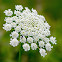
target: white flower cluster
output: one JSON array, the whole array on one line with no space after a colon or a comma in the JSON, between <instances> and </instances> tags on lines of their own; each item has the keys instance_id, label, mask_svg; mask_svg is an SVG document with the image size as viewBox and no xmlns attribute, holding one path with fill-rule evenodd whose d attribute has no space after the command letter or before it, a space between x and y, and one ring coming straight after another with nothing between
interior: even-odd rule
<instances>
[{"instance_id":1,"label":"white flower cluster","mask_svg":"<svg viewBox=\"0 0 62 62\"><path fill-rule=\"evenodd\" d=\"M15 8L14 13L14 17L13 15L13 11L12 13L11 9L5 10L4 12L6 16L11 16L9 17L5 17L4 21L6 21L6 23L2 25L4 26L3 29L7 30L5 31L10 31L11 30L12 31L10 35L12 37L10 42L10 46L11 44L14 48L16 46L21 42L23 44L23 48L25 51L29 51L31 47L32 50L36 50L38 48L41 55L41 56L45 57L46 54L47 56L46 50L49 51L51 51L51 47L52 48L54 47L50 45L52 44L56 44L56 38L52 36L53 37L50 37L51 33L50 35L50 29L49 31L50 27L49 25L43 16L42 15L38 15L37 11L32 8L32 10L28 9L28 7L24 7L26 8L23 10L23 6L21 5L16 5Z\"/></svg>"}]
</instances>

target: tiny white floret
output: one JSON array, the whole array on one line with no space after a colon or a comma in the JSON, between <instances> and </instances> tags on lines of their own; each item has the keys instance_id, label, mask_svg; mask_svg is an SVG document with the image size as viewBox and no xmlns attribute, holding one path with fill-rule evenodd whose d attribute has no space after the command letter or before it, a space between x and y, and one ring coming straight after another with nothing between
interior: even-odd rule
<instances>
[{"instance_id":1,"label":"tiny white floret","mask_svg":"<svg viewBox=\"0 0 62 62\"><path fill-rule=\"evenodd\" d=\"M49 51L51 51L51 47L52 48L54 47L50 45L52 44L48 43L44 46L46 46L46 50Z\"/></svg>"},{"instance_id":2,"label":"tiny white floret","mask_svg":"<svg viewBox=\"0 0 62 62\"><path fill-rule=\"evenodd\" d=\"M40 41L39 43L39 47L44 47L45 43L44 45L44 41Z\"/></svg>"},{"instance_id":3,"label":"tiny white floret","mask_svg":"<svg viewBox=\"0 0 62 62\"><path fill-rule=\"evenodd\" d=\"M32 50L36 50L38 48L36 43L31 43L31 48Z\"/></svg>"},{"instance_id":4,"label":"tiny white floret","mask_svg":"<svg viewBox=\"0 0 62 62\"><path fill-rule=\"evenodd\" d=\"M23 36L20 37L20 42L23 43L27 42L26 41L26 38Z\"/></svg>"},{"instance_id":5,"label":"tiny white floret","mask_svg":"<svg viewBox=\"0 0 62 62\"><path fill-rule=\"evenodd\" d=\"M44 56L48 54L46 52L45 49L40 48L39 51L40 49L39 53L40 51L41 56L46 57Z\"/></svg>"},{"instance_id":6,"label":"tiny white floret","mask_svg":"<svg viewBox=\"0 0 62 62\"><path fill-rule=\"evenodd\" d=\"M23 46L23 48L25 51L29 51L30 49L29 43L28 45L26 42Z\"/></svg>"},{"instance_id":7,"label":"tiny white floret","mask_svg":"<svg viewBox=\"0 0 62 62\"><path fill-rule=\"evenodd\" d=\"M13 37L11 38L18 38L19 34L15 31L14 31L9 35Z\"/></svg>"},{"instance_id":8,"label":"tiny white floret","mask_svg":"<svg viewBox=\"0 0 62 62\"><path fill-rule=\"evenodd\" d=\"M13 12L12 13L11 9L7 9L9 10L5 10L4 12L6 16L12 16Z\"/></svg>"},{"instance_id":9,"label":"tiny white floret","mask_svg":"<svg viewBox=\"0 0 62 62\"><path fill-rule=\"evenodd\" d=\"M12 45L14 47L18 45L19 43L19 41L15 38L10 41L10 45Z\"/></svg>"},{"instance_id":10,"label":"tiny white floret","mask_svg":"<svg viewBox=\"0 0 62 62\"><path fill-rule=\"evenodd\" d=\"M27 39L28 43L33 43L33 38L32 37L28 37Z\"/></svg>"},{"instance_id":11,"label":"tiny white floret","mask_svg":"<svg viewBox=\"0 0 62 62\"><path fill-rule=\"evenodd\" d=\"M15 5L15 9L18 10L22 10L23 8L23 6L21 5Z\"/></svg>"},{"instance_id":12,"label":"tiny white floret","mask_svg":"<svg viewBox=\"0 0 62 62\"><path fill-rule=\"evenodd\" d=\"M5 29L6 31L10 31L12 27L11 24L6 24L8 23L2 25L4 26L3 29Z\"/></svg>"}]
</instances>

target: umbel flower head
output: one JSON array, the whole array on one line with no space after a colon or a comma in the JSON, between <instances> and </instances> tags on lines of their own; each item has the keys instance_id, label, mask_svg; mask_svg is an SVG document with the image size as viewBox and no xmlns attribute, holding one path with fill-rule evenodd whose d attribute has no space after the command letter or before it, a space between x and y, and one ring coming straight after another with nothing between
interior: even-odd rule
<instances>
[{"instance_id":1,"label":"umbel flower head","mask_svg":"<svg viewBox=\"0 0 62 62\"><path fill-rule=\"evenodd\" d=\"M41 56L45 57L45 55L47 55L46 51L51 51L51 48L53 48L52 44L56 44L56 38L52 36L50 38L51 33L50 35L50 29L49 31L50 27L50 26L45 19L44 16L40 15L38 15L37 11L32 8L31 10L27 7L24 8L24 10L22 5L15 5L14 16L13 15L13 11L10 10L12 9L5 10L4 12L6 16L10 16L9 17L5 17L4 21L6 21L5 25L4 23L3 25L3 29L5 29L7 31L12 31L10 35L11 36L10 45L14 47L18 46L18 45L20 42L23 43L23 46L22 46L25 51L29 51L30 49L34 50L39 49L39 51L41 55Z\"/></svg>"}]
</instances>

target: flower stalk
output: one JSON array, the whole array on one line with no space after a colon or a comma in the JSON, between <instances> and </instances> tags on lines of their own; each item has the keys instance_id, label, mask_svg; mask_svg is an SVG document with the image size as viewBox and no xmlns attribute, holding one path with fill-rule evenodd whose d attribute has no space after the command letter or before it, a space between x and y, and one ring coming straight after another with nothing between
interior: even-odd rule
<instances>
[{"instance_id":1,"label":"flower stalk","mask_svg":"<svg viewBox=\"0 0 62 62\"><path fill-rule=\"evenodd\" d=\"M20 46L19 55L19 62L21 62L21 44L20 42Z\"/></svg>"}]
</instances>

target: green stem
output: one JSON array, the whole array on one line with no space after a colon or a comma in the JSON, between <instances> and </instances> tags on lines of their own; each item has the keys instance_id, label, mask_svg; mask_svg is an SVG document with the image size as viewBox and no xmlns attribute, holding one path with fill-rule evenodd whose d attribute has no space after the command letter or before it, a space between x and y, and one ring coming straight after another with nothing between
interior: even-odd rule
<instances>
[{"instance_id":1,"label":"green stem","mask_svg":"<svg viewBox=\"0 0 62 62\"><path fill-rule=\"evenodd\" d=\"M19 55L19 62L21 62L21 44L20 42L20 46Z\"/></svg>"}]
</instances>

